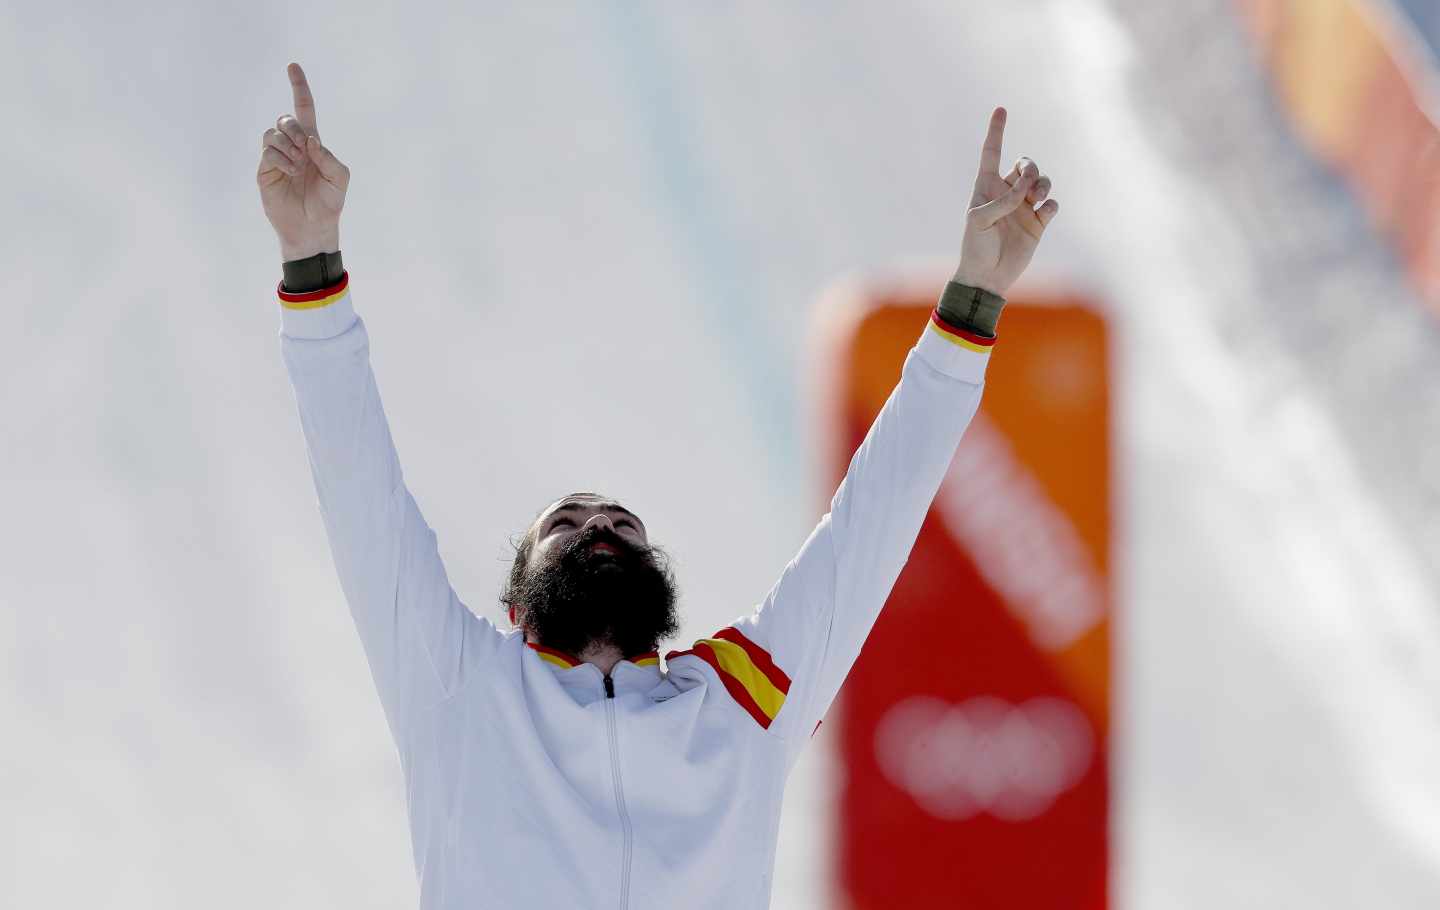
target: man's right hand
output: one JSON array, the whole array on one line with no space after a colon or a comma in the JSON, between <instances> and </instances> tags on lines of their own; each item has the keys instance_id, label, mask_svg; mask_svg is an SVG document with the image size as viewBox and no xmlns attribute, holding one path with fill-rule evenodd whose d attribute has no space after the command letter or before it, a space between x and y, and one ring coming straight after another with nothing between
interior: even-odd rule
<instances>
[{"instance_id":1,"label":"man's right hand","mask_svg":"<svg viewBox=\"0 0 1440 910\"><path fill-rule=\"evenodd\" d=\"M283 262L339 250L338 227L350 176L349 169L320 143L316 123L314 102L303 70L298 63L290 63L288 73L293 93L294 113L281 115L274 126L264 132L257 179L263 208L280 242Z\"/></svg>"}]
</instances>

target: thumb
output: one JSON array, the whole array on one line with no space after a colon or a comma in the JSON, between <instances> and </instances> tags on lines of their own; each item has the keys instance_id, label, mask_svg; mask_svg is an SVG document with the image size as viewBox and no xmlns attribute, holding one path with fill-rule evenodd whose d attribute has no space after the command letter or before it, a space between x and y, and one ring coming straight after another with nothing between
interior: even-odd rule
<instances>
[{"instance_id":1,"label":"thumb","mask_svg":"<svg viewBox=\"0 0 1440 910\"><path fill-rule=\"evenodd\" d=\"M970 211L969 216L973 224L980 229L988 229L1001 219L1015 211L1024 200L1036 178L1032 174L1021 177L1006 193Z\"/></svg>"},{"instance_id":2,"label":"thumb","mask_svg":"<svg viewBox=\"0 0 1440 910\"><path fill-rule=\"evenodd\" d=\"M325 148L317 137L312 134L306 137L306 152L311 161L315 163L323 179L343 190L348 184L350 173L348 167L338 160L329 149Z\"/></svg>"}]
</instances>

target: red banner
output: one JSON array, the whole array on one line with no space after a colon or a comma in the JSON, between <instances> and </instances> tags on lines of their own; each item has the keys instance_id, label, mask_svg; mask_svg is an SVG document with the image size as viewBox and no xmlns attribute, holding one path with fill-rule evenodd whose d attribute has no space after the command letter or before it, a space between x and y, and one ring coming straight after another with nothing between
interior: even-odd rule
<instances>
[{"instance_id":1,"label":"red banner","mask_svg":"<svg viewBox=\"0 0 1440 910\"><path fill-rule=\"evenodd\" d=\"M1107 900L1107 743L1109 688L1108 622L1111 594L1108 369L1105 325L1083 300L1012 299L1005 309L980 411L964 438L898 583L830 715L840 744L838 888L855 910L907 907L1102 908ZM924 324L937 295L877 294L835 308L853 320L835 333L829 363L827 448L832 489L896 381L907 350Z\"/></svg>"}]
</instances>

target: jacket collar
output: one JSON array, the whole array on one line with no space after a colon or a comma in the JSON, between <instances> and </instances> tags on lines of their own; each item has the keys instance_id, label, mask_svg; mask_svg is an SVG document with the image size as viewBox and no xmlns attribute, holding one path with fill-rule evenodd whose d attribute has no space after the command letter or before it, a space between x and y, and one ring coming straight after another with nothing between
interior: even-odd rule
<instances>
[{"instance_id":1,"label":"jacket collar","mask_svg":"<svg viewBox=\"0 0 1440 910\"><path fill-rule=\"evenodd\" d=\"M611 672L612 683L619 689L640 688L647 684L653 685L661 676L658 651L650 651L623 658L615 664ZM602 683L604 675L596 665L581 660L577 655L526 640L525 645L532 650L566 683L580 683L587 673L593 673L595 685Z\"/></svg>"}]
</instances>

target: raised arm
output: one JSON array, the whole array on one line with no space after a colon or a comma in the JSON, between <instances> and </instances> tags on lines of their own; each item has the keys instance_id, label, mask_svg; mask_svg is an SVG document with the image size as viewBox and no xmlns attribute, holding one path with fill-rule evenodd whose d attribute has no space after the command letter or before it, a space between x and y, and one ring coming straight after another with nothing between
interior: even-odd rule
<instances>
[{"instance_id":1,"label":"raised arm","mask_svg":"<svg viewBox=\"0 0 1440 910\"><path fill-rule=\"evenodd\" d=\"M740 686L736 698L751 697L755 719L792 743L791 762L832 703L903 568L963 433L977 409L1004 294L1028 264L1044 230L1059 208L1048 198L1050 182L1029 159L1020 158L1006 177L998 172L1006 112L1001 107L992 116L966 221L959 267L903 365L901 377L850 462L829 508L755 612L718 633L709 653L723 654Z\"/></svg>"},{"instance_id":2,"label":"raised arm","mask_svg":"<svg viewBox=\"0 0 1440 910\"><path fill-rule=\"evenodd\" d=\"M351 174L319 139L313 98L303 70L294 62L288 67L295 109L265 132L257 177L263 208L279 239L285 277L277 291L281 314L281 351L296 397L312 475L336 570L358 630L390 728L405 757L403 738L414 713L446 697L460 685L466 666L482 662L501 635L488 620L473 615L454 594L438 554L436 539L405 485L370 363L368 333L352 306L349 275L339 268L339 218Z\"/></svg>"}]
</instances>

